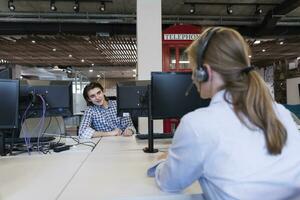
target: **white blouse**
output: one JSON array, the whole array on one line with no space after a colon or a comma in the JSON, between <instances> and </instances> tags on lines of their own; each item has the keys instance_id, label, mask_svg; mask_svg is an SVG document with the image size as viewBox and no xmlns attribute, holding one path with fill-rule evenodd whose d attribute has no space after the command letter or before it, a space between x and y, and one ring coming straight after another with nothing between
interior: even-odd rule
<instances>
[{"instance_id":1,"label":"white blouse","mask_svg":"<svg viewBox=\"0 0 300 200\"><path fill-rule=\"evenodd\" d=\"M176 131L166 160L157 165L155 172L155 178L158 185L163 191L172 192L178 192L189 186L195 181L199 181L205 198L214 200L223 199L247 199L251 200L264 199L272 200L279 199L300 199L300 135L289 111L285 109L282 105L274 103L275 112L287 130L288 135L287 142L280 155L270 155L267 150L263 132L258 128L251 130L241 123L233 111L232 105L227 103L224 99L224 91L220 91L213 97L209 107L198 109L184 116L181 121Z\"/></svg>"}]
</instances>

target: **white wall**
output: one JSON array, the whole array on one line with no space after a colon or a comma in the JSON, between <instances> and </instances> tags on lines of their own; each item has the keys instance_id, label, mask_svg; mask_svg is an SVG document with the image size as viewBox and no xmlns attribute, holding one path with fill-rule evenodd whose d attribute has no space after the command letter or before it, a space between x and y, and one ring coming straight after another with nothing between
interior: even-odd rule
<instances>
[{"instance_id":1,"label":"white wall","mask_svg":"<svg viewBox=\"0 0 300 200\"><path fill-rule=\"evenodd\" d=\"M300 84L300 77L295 78L287 79L286 83L287 91L287 104L291 104L294 105L296 104L300 104L299 92L298 88L298 84Z\"/></svg>"},{"instance_id":2,"label":"white wall","mask_svg":"<svg viewBox=\"0 0 300 200\"><path fill-rule=\"evenodd\" d=\"M150 80L151 76L151 71L162 71L162 48L161 9L161 0L137 0L137 63L137 80ZM139 133L148 133L148 124L147 118L139 118ZM154 120L154 132L163 132L163 120Z\"/></svg>"},{"instance_id":3,"label":"white wall","mask_svg":"<svg viewBox=\"0 0 300 200\"><path fill-rule=\"evenodd\" d=\"M138 80L150 80L151 71L162 71L162 30L161 25L162 27L161 16L161 0L137 0L137 76Z\"/></svg>"},{"instance_id":4,"label":"white wall","mask_svg":"<svg viewBox=\"0 0 300 200\"><path fill-rule=\"evenodd\" d=\"M77 94L73 93L73 113L75 114L80 113L85 110L86 110L87 107L86 102L82 94L78 94L77 92Z\"/></svg>"}]
</instances>

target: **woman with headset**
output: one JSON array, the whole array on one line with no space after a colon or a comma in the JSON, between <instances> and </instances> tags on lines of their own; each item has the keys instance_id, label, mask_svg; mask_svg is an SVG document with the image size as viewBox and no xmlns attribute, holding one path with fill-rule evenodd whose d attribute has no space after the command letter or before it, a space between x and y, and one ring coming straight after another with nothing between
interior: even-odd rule
<instances>
[{"instance_id":1,"label":"woman with headset","mask_svg":"<svg viewBox=\"0 0 300 200\"><path fill-rule=\"evenodd\" d=\"M225 199L300 199L300 135L289 111L281 105L274 102L263 80L250 64L249 55L249 48L241 35L236 31L229 28L216 27L208 29L202 33L199 39L191 44L187 51L193 72L193 80L202 98L212 98L209 107L198 109L185 115L180 122L167 155L163 155L157 165L148 170L148 176L154 176L157 184L161 190L169 192L179 192L195 181L199 181L205 198L214 200Z\"/></svg>"}]
</instances>

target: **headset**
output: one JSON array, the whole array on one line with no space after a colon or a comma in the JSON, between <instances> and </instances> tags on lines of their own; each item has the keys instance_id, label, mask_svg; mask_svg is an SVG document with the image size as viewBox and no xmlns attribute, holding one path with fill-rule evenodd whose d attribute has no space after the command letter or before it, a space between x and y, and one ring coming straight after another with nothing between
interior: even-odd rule
<instances>
[{"instance_id":1,"label":"headset","mask_svg":"<svg viewBox=\"0 0 300 200\"><path fill-rule=\"evenodd\" d=\"M194 80L198 81L199 82L205 82L208 80L209 76L207 70L208 69L204 66L203 65L203 60L206 50L211 39L215 33L219 30L220 30L220 27L212 27L214 28L210 28L207 32L207 34L204 38L199 41L197 53L197 67L194 72Z\"/></svg>"}]
</instances>

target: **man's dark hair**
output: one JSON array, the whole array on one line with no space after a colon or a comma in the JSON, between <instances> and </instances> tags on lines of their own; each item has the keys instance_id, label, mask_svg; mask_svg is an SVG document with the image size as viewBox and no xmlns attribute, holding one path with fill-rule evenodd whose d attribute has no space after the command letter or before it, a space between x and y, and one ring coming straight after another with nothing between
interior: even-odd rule
<instances>
[{"instance_id":1,"label":"man's dark hair","mask_svg":"<svg viewBox=\"0 0 300 200\"><path fill-rule=\"evenodd\" d=\"M100 83L98 82L91 82L87 85L86 85L83 91L83 96L87 104L87 106L90 106L95 105L93 103L89 101L88 92L91 90L95 88L99 88L103 93L104 89ZM106 100L106 97L105 98Z\"/></svg>"}]
</instances>

